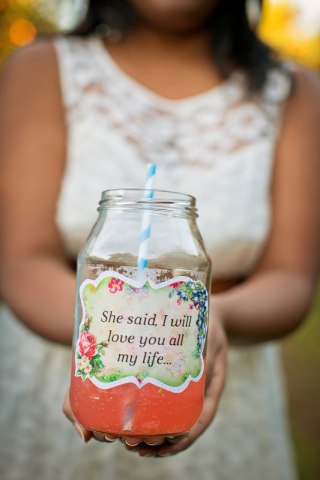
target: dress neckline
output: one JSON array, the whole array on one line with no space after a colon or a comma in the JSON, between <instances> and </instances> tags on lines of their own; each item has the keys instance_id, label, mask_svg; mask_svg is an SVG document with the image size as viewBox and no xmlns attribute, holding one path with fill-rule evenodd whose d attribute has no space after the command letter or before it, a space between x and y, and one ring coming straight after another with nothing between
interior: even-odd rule
<instances>
[{"instance_id":1,"label":"dress neckline","mask_svg":"<svg viewBox=\"0 0 320 480\"><path fill-rule=\"evenodd\" d=\"M134 90L135 94L143 97L156 106L162 109L169 110L192 107L205 104L215 99L227 98L230 90L234 91L235 87L241 85L244 80L242 72L234 71L229 77L213 87L201 93L179 99L169 99L157 93L136 80L122 69L113 58L104 44L102 37L95 35L91 37L91 44L93 47L93 51L102 68L110 73L110 69L117 77L118 81L122 82L129 86L131 91Z\"/></svg>"}]
</instances>

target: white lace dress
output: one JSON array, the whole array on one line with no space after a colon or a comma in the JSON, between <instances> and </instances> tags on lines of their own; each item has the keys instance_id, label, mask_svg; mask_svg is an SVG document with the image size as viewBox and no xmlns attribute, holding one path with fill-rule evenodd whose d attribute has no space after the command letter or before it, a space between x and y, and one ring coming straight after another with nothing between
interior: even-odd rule
<instances>
[{"instance_id":1,"label":"white lace dress","mask_svg":"<svg viewBox=\"0 0 320 480\"><path fill-rule=\"evenodd\" d=\"M199 225L212 260L214 277L220 279L248 275L262 252L270 227L270 185L274 150L280 126L282 108L289 91L289 81L285 74L271 72L262 96L246 98L243 77L238 73L211 91L184 100L167 100L153 93L130 78L112 61L99 38L57 38L54 42L58 57L68 133L67 162L57 208L57 222L66 250L71 258L75 257L96 217L96 207L101 191L108 188L142 187L146 163L152 161L158 165L157 188L194 194L197 198L200 216ZM8 309L2 307L2 323L0 341L1 370L0 391L1 399L0 422L1 434L0 457L0 479L5 480L58 480L143 479L254 480L294 480L295 476L287 433L286 410L277 347L272 343L249 348L230 348L227 384L216 419L202 437L190 448L178 456L160 459L142 458L128 452L119 444L82 443L61 412L61 404L68 385L71 356L69 349L51 344L33 334L17 321Z\"/></svg>"}]
</instances>

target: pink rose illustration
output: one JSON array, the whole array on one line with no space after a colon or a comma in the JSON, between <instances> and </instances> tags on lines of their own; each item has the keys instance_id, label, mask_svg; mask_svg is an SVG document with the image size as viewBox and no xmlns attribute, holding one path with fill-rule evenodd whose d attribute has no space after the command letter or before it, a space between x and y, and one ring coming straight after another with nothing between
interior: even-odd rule
<instances>
[{"instance_id":1,"label":"pink rose illustration","mask_svg":"<svg viewBox=\"0 0 320 480\"><path fill-rule=\"evenodd\" d=\"M84 356L91 360L92 358L95 354L96 350L96 340L94 336L90 332L84 331L80 333L79 340L79 351L82 358Z\"/></svg>"},{"instance_id":2,"label":"pink rose illustration","mask_svg":"<svg viewBox=\"0 0 320 480\"><path fill-rule=\"evenodd\" d=\"M109 283L108 282L108 287L111 293L113 294L123 290L123 284L124 282L122 280L114 278L113 277Z\"/></svg>"}]
</instances>

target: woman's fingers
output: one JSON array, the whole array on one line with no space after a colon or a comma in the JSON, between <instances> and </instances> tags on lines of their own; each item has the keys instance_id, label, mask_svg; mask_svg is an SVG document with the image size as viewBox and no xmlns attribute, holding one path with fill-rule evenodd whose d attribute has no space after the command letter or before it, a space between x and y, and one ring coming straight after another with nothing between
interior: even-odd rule
<instances>
[{"instance_id":1,"label":"woman's fingers","mask_svg":"<svg viewBox=\"0 0 320 480\"><path fill-rule=\"evenodd\" d=\"M159 436L152 436L144 437L144 443L150 446L154 446L158 445L163 444L166 438L165 436L161 436L157 435Z\"/></svg>"},{"instance_id":2,"label":"woman's fingers","mask_svg":"<svg viewBox=\"0 0 320 480\"><path fill-rule=\"evenodd\" d=\"M221 348L216 355L213 373L211 380L207 387L203 409L200 417L197 423L190 432L184 435L177 437L166 442L161 446L152 448L142 445L137 448L138 451L141 456L152 456L163 457L176 454L184 450L197 440L197 439L208 427L212 421L215 415L224 386L226 363L226 352L225 348Z\"/></svg>"},{"instance_id":3,"label":"woman's fingers","mask_svg":"<svg viewBox=\"0 0 320 480\"><path fill-rule=\"evenodd\" d=\"M150 447L155 447L161 445L165 442L166 438L165 436L152 436L138 437L128 436L124 436L123 435L122 440L125 444L127 450L132 451L136 451L138 446L139 447L147 446Z\"/></svg>"},{"instance_id":4,"label":"woman's fingers","mask_svg":"<svg viewBox=\"0 0 320 480\"><path fill-rule=\"evenodd\" d=\"M121 439L124 444L129 447L134 447L138 445L143 442L143 437L141 436L122 436Z\"/></svg>"},{"instance_id":5,"label":"woman's fingers","mask_svg":"<svg viewBox=\"0 0 320 480\"><path fill-rule=\"evenodd\" d=\"M117 440L120 437L117 435L108 433L108 434L103 433L103 434L105 441L111 443Z\"/></svg>"}]
</instances>

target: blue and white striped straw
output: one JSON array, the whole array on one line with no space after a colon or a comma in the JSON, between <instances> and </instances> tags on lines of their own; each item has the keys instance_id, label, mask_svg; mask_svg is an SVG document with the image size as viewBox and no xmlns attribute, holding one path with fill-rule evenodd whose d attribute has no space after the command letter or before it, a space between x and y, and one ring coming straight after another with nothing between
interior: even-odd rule
<instances>
[{"instance_id":1,"label":"blue and white striped straw","mask_svg":"<svg viewBox=\"0 0 320 480\"><path fill-rule=\"evenodd\" d=\"M138 268L141 270L147 268L148 262L147 258L148 254L149 246L149 241L151 234L151 220L150 211L147 207L144 211L142 219L142 225L140 237L140 242L138 256ZM149 199L154 197L154 186L156 170L156 164L148 164L147 169L145 188L144 198Z\"/></svg>"}]
</instances>

